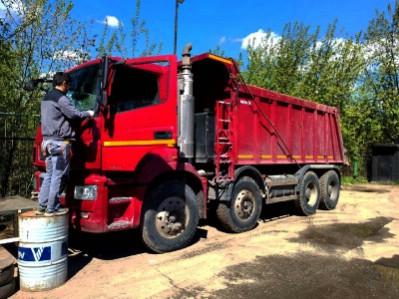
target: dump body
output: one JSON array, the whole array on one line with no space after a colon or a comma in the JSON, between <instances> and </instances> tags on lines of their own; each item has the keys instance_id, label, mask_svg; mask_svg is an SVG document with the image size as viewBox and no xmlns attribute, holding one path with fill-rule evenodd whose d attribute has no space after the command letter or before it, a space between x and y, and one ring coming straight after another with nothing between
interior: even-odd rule
<instances>
[{"instance_id":1,"label":"dump body","mask_svg":"<svg viewBox=\"0 0 399 299\"><path fill-rule=\"evenodd\" d=\"M232 120L236 150L234 157L237 164L288 164L292 163L299 164L342 164L344 160L344 151L339 122L339 113L337 108L331 107L251 86L247 88L242 87L238 98L238 102L233 110Z\"/></svg>"}]
</instances>

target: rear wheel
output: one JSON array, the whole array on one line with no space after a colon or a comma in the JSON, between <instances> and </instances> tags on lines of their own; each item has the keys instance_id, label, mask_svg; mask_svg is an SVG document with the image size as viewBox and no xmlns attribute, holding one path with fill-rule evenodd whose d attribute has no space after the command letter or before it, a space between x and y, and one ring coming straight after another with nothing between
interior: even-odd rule
<instances>
[{"instance_id":1,"label":"rear wheel","mask_svg":"<svg viewBox=\"0 0 399 299\"><path fill-rule=\"evenodd\" d=\"M217 216L219 221L225 230L238 233L239 232L247 231L255 227L261 212L262 202L259 188L255 181L249 177L242 177L235 185L233 189L231 200L225 203L219 203L217 210Z\"/></svg>"},{"instance_id":2,"label":"rear wheel","mask_svg":"<svg viewBox=\"0 0 399 299\"><path fill-rule=\"evenodd\" d=\"M142 223L141 228L142 239L146 247L155 252L160 253L172 251L185 247L190 242L196 231L199 217L195 194L191 188L183 182L177 181L171 181L163 184L156 188L144 202Z\"/></svg>"},{"instance_id":3,"label":"rear wheel","mask_svg":"<svg viewBox=\"0 0 399 299\"><path fill-rule=\"evenodd\" d=\"M313 172L309 170L304 176L299 186L299 198L295 202L295 206L298 213L306 216L311 215L316 213L320 200L320 188L319 181L317 175Z\"/></svg>"},{"instance_id":4,"label":"rear wheel","mask_svg":"<svg viewBox=\"0 0 399 299\"><path fill-rule=\"evenodd\" d=\"M337 204L339 199L340 189L340 180L337 173L331 170L321 176L320 181L320 188L321 198L319 208L326 210L331 210L335 208Z\"/></svg>"}]
</instances>

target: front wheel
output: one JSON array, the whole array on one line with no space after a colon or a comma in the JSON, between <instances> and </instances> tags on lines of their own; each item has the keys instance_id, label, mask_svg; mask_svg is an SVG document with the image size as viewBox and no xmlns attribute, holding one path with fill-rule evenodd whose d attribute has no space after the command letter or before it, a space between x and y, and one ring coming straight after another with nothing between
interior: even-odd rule
<instances>
[{"instance_id":1,"label":"front wheel","mask_svg":"<svg viewBox=\"0 0 399 299\"><path fill-rule=\"evenodd\" d=\"M259 188L255 181L249 177L242 177L234 186L232 196L229 202L224 203L224 202L219 203L217 210L217 216L220 223L225 230L237 233L247 231L255 227L261 212L262 205L262 201Z\"/></svg>"},{"instance_id":2,"label":"front wheel","mask_svg":"<svg viewBox=\"0 0 399 299\"><path fill-rule=\"evenodd\" d=\"M168 252L180 249L188 245L196 231L199 219L198 206L197 206L195 194L191 188L183 182L177 181L174 181L165 183L154 189L144 203L143 208L141 231L142 239L145 246L156 253L161 253Z\"/></svg>"}]
</instances>

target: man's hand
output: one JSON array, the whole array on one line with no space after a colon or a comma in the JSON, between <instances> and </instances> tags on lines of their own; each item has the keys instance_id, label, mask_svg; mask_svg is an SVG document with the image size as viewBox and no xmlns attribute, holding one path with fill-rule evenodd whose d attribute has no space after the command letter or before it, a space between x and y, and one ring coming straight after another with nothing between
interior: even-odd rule
<instances>
[{"instance_id":1,"label":"man's hand","mask_svg":"<svg viewBox=\"0 0 399 299\"><path fill-rule=\"evenodd\" d=\"M90 110L86 111L88 112L90 116L88 117L91 119L95 118L94 117L94 111Z\"/></svg>"}]
</instances>

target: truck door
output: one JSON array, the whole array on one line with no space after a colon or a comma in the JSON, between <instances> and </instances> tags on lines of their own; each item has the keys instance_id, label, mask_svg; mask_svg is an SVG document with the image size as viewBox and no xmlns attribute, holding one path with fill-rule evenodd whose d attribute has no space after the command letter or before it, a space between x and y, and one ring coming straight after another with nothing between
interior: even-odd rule
<instances>
[{"instance_id":1,"label":"truck door","mask_svg":"<svg viewBox=\"0 0 399 299\"><path fill-rule=\"evenodd\" d=\"M177 60L175 55L130 59L112 66L110 76L111 78L106 112L102 130L103 142L102 169L110 171L133 171L138 163L145 155L156 147L175 146L177 141Z\"/></svg>"}]
</instances>

